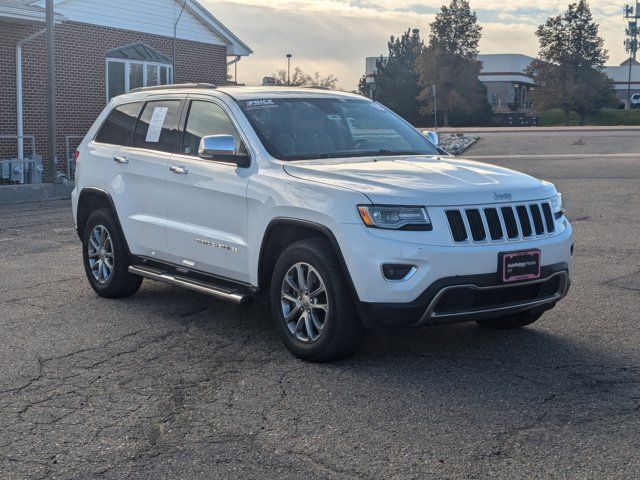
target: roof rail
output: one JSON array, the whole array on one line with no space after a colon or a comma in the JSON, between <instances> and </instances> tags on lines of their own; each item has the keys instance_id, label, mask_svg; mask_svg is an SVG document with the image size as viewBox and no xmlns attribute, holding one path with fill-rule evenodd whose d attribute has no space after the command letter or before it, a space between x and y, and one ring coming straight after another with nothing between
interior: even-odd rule
<instances>
[{"instance_id":1,"label":"roof rail","mask_svg":"<svg viewBox=\"0 0 640 480\"><path fill-rule=\"evenodd\" d=\"M130 93L145 92L159 90L186 89L217 89L217 86L212 84L206 83L185 83L183 84L176 84L162 85L146 87L141 87L130 90L129 94Z\"/></svg>"}]
</instances>

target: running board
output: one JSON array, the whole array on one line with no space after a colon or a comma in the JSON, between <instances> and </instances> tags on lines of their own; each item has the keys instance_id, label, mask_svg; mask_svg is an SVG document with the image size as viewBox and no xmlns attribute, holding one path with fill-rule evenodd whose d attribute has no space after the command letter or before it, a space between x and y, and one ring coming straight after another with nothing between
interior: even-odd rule
<instances>
[{"instance_id":1,"label":"running board","mask_svg":"<svg viewBox=\"0 0 640 480\"><path fill-rule=\"evenodd\" d=\"M252 297L250 293L237 290L233 290L220 286L195 280L185 277L142 266L129 266L128 272L149 279L181 287L211 296L237 304L241 304L246 302Z\"/></svg>"}]
</instances>

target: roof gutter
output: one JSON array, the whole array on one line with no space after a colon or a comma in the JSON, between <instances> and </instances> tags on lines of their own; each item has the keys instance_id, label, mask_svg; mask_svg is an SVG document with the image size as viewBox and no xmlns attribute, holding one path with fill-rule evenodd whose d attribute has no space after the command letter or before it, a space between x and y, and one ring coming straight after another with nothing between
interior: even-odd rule
<instances>
[{"instance_id":1,"label":"roof gutter","mask_svg":"<svg viewBox=\"0 0 640 480\"><path fill-rule=\"evenodd\" d=\"M17 132L18 154L18 161L24 161L24 133L23 110L23 87L22 58L22 49L23 45L45 34L46 29L43 29L19 41L16 45L16 96L17 118Z\"/></svg>"},{"instance_id":2,"label":"roof gutter","mask_svg":"<svg viewBox=\"0 0 640 480\"><path fill-rule=\"evenodd\" d=\"M237 64L242 60L242 56L237 55L235 59L228 62L227 63L227 68L230 66L234 65L234 81L237 85Z\"/></svg>"},{"instance_id":3,"label":"roof gutter","mask_svg":"<svg viewBox=\"0 0 640 480\"><path fill-rule=\"evenodd\" d=\"M12 21L45 22L45 11L40 9L18 8L4 6L0 6L0 20L5 19ZM55 19L57 23L66 20L64 16L56 13Z\"/></svg>"}]
</instances>

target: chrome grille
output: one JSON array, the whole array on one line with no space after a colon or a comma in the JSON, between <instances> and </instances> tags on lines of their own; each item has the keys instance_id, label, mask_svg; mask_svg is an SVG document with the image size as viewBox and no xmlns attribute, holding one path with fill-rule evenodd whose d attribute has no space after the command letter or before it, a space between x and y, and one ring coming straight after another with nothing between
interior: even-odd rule
<instances>
[{"instance_id":1,"label":"chrome grille","mask_svg":"<svg viewBox=\"0 0 640 480\"><path fill-rule=\"evenodd\" d=\"M549 202L532 202L528 203L498 206L450 208L444 210L455 243L464 243L472 241L477 243L488 242L515 241L547 236L555 232L554 218Z\"/></svg>"}]
</instances>

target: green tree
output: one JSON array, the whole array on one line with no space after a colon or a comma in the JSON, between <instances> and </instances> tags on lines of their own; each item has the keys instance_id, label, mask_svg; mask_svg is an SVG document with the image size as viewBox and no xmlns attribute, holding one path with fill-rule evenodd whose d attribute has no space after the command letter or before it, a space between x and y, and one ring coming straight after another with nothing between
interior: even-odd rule
<instances>
[{"instance_id":1,"label":"green tree","mask_svg":"<svg viewBox=\"0 0 640 480\"><path fill-rule=\"evenodd\" d=\"M489 111L486 89L479 79L482 63L476 60L482 28L478 23L476 14L471 9L468 0L452 0L449 6L444 6L430 25L431 30L428 46L419 57L416 64L421 91L418 97L422 106L421 111L425 114L433 114L435 106L432 95L433 84L437 87L437 108L441 112L444 125L448 127L451 116L461 119L482 115L487 116Z\"/></svg>"},{"instance_id":2,"label":"green tree","mask_svg":"<svg viewBox=\"0 0 640 480\"><path fill-rule=\"evenodd\" d=\"M418 84L419 75L416 70L416 61L424 49L424 44L420 37L419 30L408 29L401 37L391 37L388 43L389 54L387 60L381 57L377 62L377 69L373 94L374 99L384 104L404 118L415 125L424 121L417 102L417 98L421 90ZM369 91L361 92L366 95ZM359 84L359 89L364 88Z\"/></svg>"},{"instance_id":3,"label":"green tree","mask_svg":"<svg viewBox=\"0 0 640 480\"><path fill-rule=\"evenodd\" d=\"M366 97L371 97L371 92L372 86L367 81L367 77L368 76L364 75L359 80L357 88L354 93L357 93Z\"/></svg>"},{"instance_id":4,"label":"green tree","mask_svg":"<svg viewBox=\"0 0 640 480\"><path fill-rule=\"evenodd\" d=\"M549 18L536 32L540 46L539 57L528 68L528 73L534 80L537 86L534 92L534 103L538 109L561 108L565 113L567 124L572 110L580 116L580 124L584 125L586 117L616 103L616 98L611 79L602 71L609 56L604 48L604 41L599 35L599 26L594 22L587 0L581 0L577 3L570 4L565 14Z\"/></svg>"}]
</instances>

